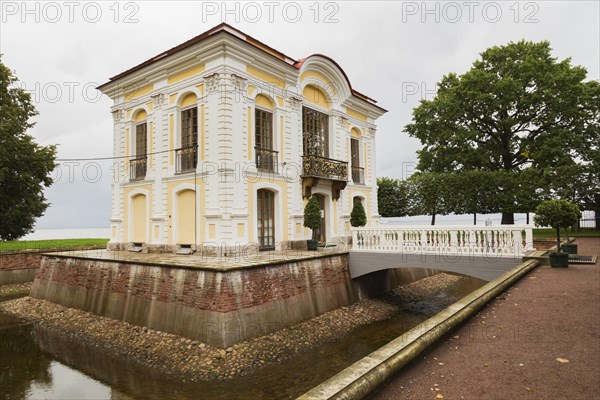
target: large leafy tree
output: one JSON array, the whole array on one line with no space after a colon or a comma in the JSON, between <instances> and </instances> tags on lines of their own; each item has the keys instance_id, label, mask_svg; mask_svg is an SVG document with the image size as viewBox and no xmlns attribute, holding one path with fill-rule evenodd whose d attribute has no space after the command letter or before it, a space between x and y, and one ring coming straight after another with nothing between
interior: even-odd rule
<instances>
[{"instance_id":1,"label":"large leafy tree","mask_svg":"<svg viewBox=\"0 0 600 400\"><path fill-rule=\"evenodd\" d=\"M34 125L30 120L37 113L28 93L16 86L17 79L12 73L10 69L4 65L0 58L0 240L14 240L32 231L36 218L42 215L48 206L43 193L44 187L48 187L52 182L49 173L56 167L55 160L56 146L39 146L32 137L25 132Z\"/></svg>"},{"instance_id":2,"label":"large leafy tree","mask_svg":"<svg viewBox=\"0 0 600 400\"><path fill-rule=\"evenodd\" d=\"M404 128L410 135L421 140L423 147L419 152L419 170L437 172L480 169L490 171L519 171L527 167L540 168L573 164L583 143L582 136L592 139L597 127L599 97L598 82L585 80L587 72L583 67L571 65L570 59L559 61L552 56L549 42L520 42L490 48L481 54L481 58L474 63L471 69L462 75L451 73L443 77L434 100L424 100L413 111L413 121ZM502 223L514 223L513 211L504 209Z\"/></svg>"},{"instance_id":3,"label":"large leafy tree","mask_svg":"<svg viewBox=\"0 0 600 400\"><path fill-rule=\"evenodd\" d=\"M447 201L450 211L456 214L472 214L474 226L477 224L477 213L494 213L500 211L502 183L502 174L496 171L469 170L448 174L447 184L449 187L447 192L452 194Z\"/></svg>"}]
</instances>

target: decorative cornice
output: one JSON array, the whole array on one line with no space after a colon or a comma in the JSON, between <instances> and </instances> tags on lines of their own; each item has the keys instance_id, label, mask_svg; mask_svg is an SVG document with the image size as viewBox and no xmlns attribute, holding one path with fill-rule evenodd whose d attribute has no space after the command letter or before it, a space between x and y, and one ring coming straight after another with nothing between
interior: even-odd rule
<instances>
[{"instance_id":1,"label":"decorative cornice","mask_svg":"<svg viewBox=\"0 0 600 400\"><path fill-rule=\"evenodd\" d=\"M156 93L158 94L151 95L151 96L153 103L153 107L156 109L162 109L163 106L165 102L165 97L164 93Z\"/></svg>"},{"instance_id":2,"label":"decorative cornice","mask_svg":"<svg viewBox=\"0 0 600 400\"><path fill-rule=\"evenodd\" d=\"M246 89L248 82L247 78L244 77L233 73L231 74L230 75L230 79L231 83L234 87L234 89L238 91L242 91L246 90Z\"/></svg>"},{"instance_id":3,"label":"decorative cornice","mask_svg":"<svg viewBox=\"0 0 600 400\"><path fill-rule=\"evenodd\" d=\"M293 111L297 111L300 110L301 107L304 99L302 97L296 96L289 96L288 99L289 104L290 102L290 107Z\"/></svg>"},{"instance_id":4,"label":"decorative cornice","mask_svg":"<svg viewBox=\"0 0 600 400\"><path fill-rule=\"evenodd\" d=\"M208 92L210 93L215 92L219 89L221 78L220 74L217 72L214 73L206 76L205 75L204 79L206 83Z\"/></svg>"},{"instance_id":5,"label":"decorative cornice","mask_svg":"<svg viewBox=\"0 0 600 400\"><path fill-rule=\"evenodd\" d=\"M124 114L125 116L124 110L118 109L112 111L113 119L113 121L115 124L121 122L124 118Z\"/></svg>"}]
</instances>

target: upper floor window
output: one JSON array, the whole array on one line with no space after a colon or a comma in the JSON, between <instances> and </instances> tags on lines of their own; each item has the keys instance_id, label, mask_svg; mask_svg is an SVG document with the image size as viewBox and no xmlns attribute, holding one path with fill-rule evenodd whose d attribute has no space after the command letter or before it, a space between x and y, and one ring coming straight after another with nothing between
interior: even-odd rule
<instances>
[{"instance_id":1,"label":"upper floor window","mask_svg":"<svg viewBox=\"0 0 600 400\"><path fill-rule=\"evenodd\" d=\"M130 179L135 180L144 179L146 175L147 165L147 124L145 121L135 125L135 153L134 157L130 162Z\"/></svg>"},{"instance_id":2,"label":"upper floor window","mask_svg":"<svg viewBox=\"0 0 600 400\"><path fill-rule=\"evenodd\" d=\"M272 172L277 172L278 161L277 158L278 152L274 151L273 130L273 114L270 112L262 110L257 108L255 111L255 143L256 165L257 169Z\"/></svg>"},{"instance_id":3,"label":"upper floor window","mask_svg":"<svg viewBox=\"0 0 600 400\"><path fill-rule=\"evenodd\" d=\"M181 111L181 126L180 139L181 147L177 151L177 172L184 172L196 169L197 163L198 128L198 111L197 107L192 107Z\"/></svg>"},{"instance_id":4,"label":"upper floor window","mask_svg":"<svg viewBox=\"0 0 600 400\"><path fill-rule=\"evenodd\" d=\"M359 144L359 139L351 138L350 146L351 158L352 182L359 184L364 184L364 168L361 167L360 159Z\"/></svg>"},{"instance_id":5,"label":"upper floor window","mask_svg":"<svg viewBox=\"0 0 600 400\"><path fill-rule=\"evenodd\" d=\"M329 158L329 128L328 115L306 107L303 107L303 147L304 155L311 155Z\"/></svg>"}]
</instances>

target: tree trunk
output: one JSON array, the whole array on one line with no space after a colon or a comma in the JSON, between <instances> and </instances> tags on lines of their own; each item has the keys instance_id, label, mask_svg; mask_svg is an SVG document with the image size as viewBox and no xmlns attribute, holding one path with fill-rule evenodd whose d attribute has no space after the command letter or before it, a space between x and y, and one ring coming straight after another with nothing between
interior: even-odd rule
<instances>
[{"instance_id":1,"label":"tree trunk","mask_svg":"<svg viewBox=\"0 0 600 400\"><path fill-rule=\"evenodd\" d=\"M509 224L514 225L514 213L512 212L502 212L502 218L501 223L502 225L506 225Z\"/></svg>"},{"instance_id":2,"label":"tree trunk","mask_svg":"<svg viewBox=\"0 0 600 400\"><path fill-rule=\"evenodd\" d=\"M474 213L473 216L473 221L474 225L477 225L477 213Z\"/></svg>"},{"instance_id":3,"label":"tree trunk","mask_svg":"<svg viewBox=\"0 0 600 400\"><path fill-rule=\"evenodd\" d=\"M526 215L526 224L529 225L530 221L529 216L530 218L529 212L527 212Z\"/></svg>"},{"instance_id":4,"label":"tree trunk","mask_svg":"<svg viewBox=\"0 0 600 400\"><path fill-rule=\"evenodd\" d=\"M431 224L432 226L435 225L435 220L436 214L434 214L436 213L432 214Z\"/></svg>"},{"instance_id":5,"label":"tree trunk","mask_svg":"<svg viewBox=\"0 0 600 400\"><path fill-rule=\"evenodd\" d=\"M560 238L560 228L557 228L557 253L561 253Z\"/></svg>"}]
</instances>

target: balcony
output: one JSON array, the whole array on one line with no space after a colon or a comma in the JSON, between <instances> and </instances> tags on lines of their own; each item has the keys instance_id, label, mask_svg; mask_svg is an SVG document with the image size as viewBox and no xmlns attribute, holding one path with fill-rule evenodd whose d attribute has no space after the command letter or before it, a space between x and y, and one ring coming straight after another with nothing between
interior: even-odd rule
<instances>
[{"instance_id":1,"label":"balcony","mask_svg":"<svg viewBox=\"0 0 600 400\"><path fill-rule=\"evenodd\" d=\"M303 175L313 177L342 181L347 181L347 162L332 159L315 155L305 155L303 158Z\"/></svg>"},{"instance_id":2,"label":"balcony","mask_svg":"<svg viewBox=\"0 0 600 400\"><path fill-rule=\"evenodd\" d=\"M353 183L358 184L365 185L364 168L362 167L352 166L351 169L352 175L352 179Z\"/></svg>"},{"instance_id":3,"label":"balcony","mask_svg":"<svg viewBox=\"0 0 600 400\"><path fill-rule=\"evenodd\" d=\"M145 178L147 170L147 157L142 157L130 160L130 181L138 180L142 180Z\"/></svg>"},{"instance_id":4,"label":"balcony","mask_svg":"<svg viewBox=\"0 0 600 400\"><path fill-rule=\"evenodd\" d=\"M331 180L332 188L332 196L333 200L338 200L340 196L341 191L346 187L348 174L348 163L343 161L328 158L316 155L305 155L303 158L303 172L302 177L303 195L306 199L311 196L312 188L316 186L321 179Z\"/></svg>"},{"instance_id":5,"label":"balcony","mask_svg":"<svg viewBox=\"0 0 600 400\"><path fill-rule=\"evenodd\" d=\"M176 173L181 173L190 172L195 170L197 165L197 146L190 146L176 149Z\"/></svg>"},{"instance_id":6,"label":"balcony","mask_svg":"<svg viewBox=\"0 0 600 400\"><path fill-rule=\"evenodd\" d=\"M278 173L278 152L271 149L263 148L259 147L255 147L256 161L256 168L260 171L262 171L274 173Z\"/></svg>"}]
</instances>

